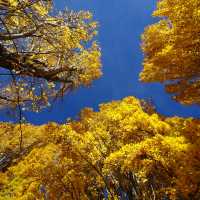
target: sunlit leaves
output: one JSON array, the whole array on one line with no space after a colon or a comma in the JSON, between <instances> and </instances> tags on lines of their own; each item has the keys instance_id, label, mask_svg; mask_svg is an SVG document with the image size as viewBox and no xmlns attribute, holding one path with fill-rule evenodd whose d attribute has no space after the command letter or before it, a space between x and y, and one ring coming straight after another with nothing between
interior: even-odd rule
<instances>
[{"instance_id":1,"label":"sunlit leaves","mask_svg":"<svg viewBox=\"0 0 200 200\"><path fill-rule=\"evenodd\" d=\"M177 197L198 199L200 192L199 184L200 176L200 164L199 149L200 141L199 137L200 125L200 121L190 118L186 119L178 117L166 118L155 113L148 113L144 112L144 101L140 101L133 97L128 97L120 101L115 101L105 104L100 104L100 112L95 112L88 108L82 110L78 121L69 120L66 124L60 125L53 123L41 126L34 126L27 124L22 124L23 134L23 150L20 154L19 147L19 125L14 125L2 123L0 130L0 141L5 141L0 143L0 167L4 166L0 177L4 177L4 180L0 180L0 196L4 199L29 198L34 200L33 196L42 199L45 195L52 199L56 198L67 199L94 199L103 198L103 194L108 193L109 198L119 198L119 194L117 191L121 190L131 198L149 199L154 197L161 200L165 195L172 199L177 199ZM6 160L10 155L11 163Z\"/></svg>"},{"instance_id":2,"label":"sunlit leaves","mask_svg":"<svg viewBox=\"0 0 200 200\"><path fill-rule=\"evenodd\" d=\"M90 85L93 81L101 76L101 56L100 49L97 43L93 38L97 33L97 22L92 21L92 14L87 11L74 12L66 9L63 11L56 12L53 8L51 0L45 1L41 0L37 1L9 1L0 4L1 15L1 20L0 24L1 28L0 37L1 45L0 64L2 68L2 74L6 74L5 77L6 81L0 83L2 89L0 95L0 104L5 107L10 107L15 108L18 104L24 109L38 112L45 107L50 105L50 102L62 96L72 90L82 85L86 86ZM51 87L52 83L55 87Z\"/></svg>"},{"instance_id":3,"label":"sunlit leaves","mask_svg":"<svg viewBox=\"0 0 200 200\"><path fill-rule=\"evenodd\" d=\"M200 20L199 13L200 5L198 0L191 0L187 1L183 0L162 0L157 2L157 8L152 15L162 18L160 21L147 27L142 37L142 48L145 56L143 65L144 69L140 75L140 79L145 82L160 82L165 84L167 92L174 94L173 98L177 101L183 104L200 104L199 81L199 72L200 45L199 32L200 28L199 24Z\"/></svg>"}]
</instances>

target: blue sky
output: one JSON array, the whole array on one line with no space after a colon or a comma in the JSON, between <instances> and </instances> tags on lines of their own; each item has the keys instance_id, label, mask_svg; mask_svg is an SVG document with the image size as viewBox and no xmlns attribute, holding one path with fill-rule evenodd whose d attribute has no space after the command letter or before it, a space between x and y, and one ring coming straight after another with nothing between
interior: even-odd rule
<instances>
[{"instance_id":1,"label":"blue sky","mask_svg":"<svg viewBox=\"0 0 200 200\"><path fill-rule=\"evenodd\" d=\"M38 114L34 113L28 113L27 116L29 122L36 124L42 124L52 120L60 123L64 122L69 117L76 118L81 109L85 107L91 107L95 110L98 110L98 104L111 101L112 100L118 100L128 96L134 96L146 99L151 98L159 113L169 116L174 116L174 115L200 117L200 107L194 106L183 106L171 100L170 95L166 94L162 85L158 84L142 84L138 79L138 75L142 68L142 64L143 56L140 47L140 36L147 25L154 23L157 20L151 17L151 15L156 6L156 0L73 0L56 0L55 3L57 9L62 9L67 6L69 9L80 10L88 10L92 12L95 20L99 21L99 30L98 41L102 49L103 76L99 79L93 82L93 85L89 88L81 88L67 95L66 96L63 101L58 101L51 110L46 110ZM2 113L0 117L0 120L8 120L7 116Z\"/></svg>"}]
</instances>

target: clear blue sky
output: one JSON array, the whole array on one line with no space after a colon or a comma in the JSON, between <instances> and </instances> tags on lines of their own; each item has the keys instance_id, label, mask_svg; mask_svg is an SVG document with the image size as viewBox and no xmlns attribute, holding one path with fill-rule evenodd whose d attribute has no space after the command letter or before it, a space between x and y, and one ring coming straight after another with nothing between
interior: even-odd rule
<instances>
[{"instance_id":1,"label":"clear blue sky","mask_svg":"<svg viewBox=\"0 0 200 200\"><path fill-rule=\"evenodd\" d=\"M142 68L142 62L143 56L140 47L140 36L144 29L144 27L157 21L150 16L156 5L156 0L57 0L55 1L57 9L62 9L67 6L69 9L80 10L88 10L92 12L94 16L94 19L98 21L100 25L99 30L98 41L102 49L103 76L98 80L94 81L92 86L89 88L81 88L67 95L64 100L56 103L50 111L47 110L39 114L29 113L27 115L29 122L36 124L42 124L52 120L60 123L64 122L68 117L75 118L83 107L91 107L95 110L98 110L98 104L114 100L118 100L128 96L135 96L139 98L152 98L158 112L170 116L178 115L181 116L189 116L200 117L200 107L194 106L183 106L171 100L170 95L166 94L162 85L158 84L143 84L138 81L138 75ZM0 120L9 120L3 112L0 117Z\"/></svg>"}]
</instances>

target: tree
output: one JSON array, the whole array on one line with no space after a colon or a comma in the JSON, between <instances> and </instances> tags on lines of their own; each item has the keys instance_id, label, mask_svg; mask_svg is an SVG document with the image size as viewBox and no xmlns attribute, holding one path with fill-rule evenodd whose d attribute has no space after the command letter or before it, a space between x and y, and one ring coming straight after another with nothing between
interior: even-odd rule
<instances>
[{"instance_id":1,"label":"tree","mask_svg":"<svg viewBox=\"0 0 200 200\"><path fill-rule=\"evenodd\" d=\"M198 200L200 197L200 168L199 145L200 144L199 133L200 121L190 118L186 119L178 117L167 118L156 113L150 113L144 112L143 103L134 97L127 97L120 101L115 101L105 104L100 105L100 112L95 112L88 108L81 110L79 121L69 121L65 124L59 125L55 123L39 126L35 126L28 124L23 124L24 137L23 144L23 151L19 151L18 142L19 125L15 125L7 123L1 123L0 128L0 167L1 171L0 176L0 199L65 199L67 200L104 199L107 195L110 200L118 199L127 196L129 200L136 199L146 199L145 200L166 198L172 200L179 199L191 199Z\"/></svg>"},{"instance_id":2,"label":"tree","mask_svg":"<svg viewBox=\"0 0 200 200\"><path fill-rule=\"evenodd\" d=\"M48 105L51 100L64 95L65 93L82 85L86 86L90 85L93 80L99 78L101 74L100 49L95 41L91 42L96 33L97 23L91 20L92 16L91 13L82 11L78 12L67 10L56 12L53 8L53 2L50 0L0 0L0 65L1 69L0 96L0 103L1 107L9 106L14 108L21 105L21 109L26 110L39 111Z\"/></svg>"},{"instance_id":3,"label":"tree","mask_svg":"<svg viewBox=\"0 0 200 200\"><path fill-rule=\"evenodd\" d=\"M152 15L161 18L160 21L147 27L142 37L142 48L145 56L143 64L144 68L140 75L140 79L145 82L160 82L165 84L167 92L174 94L173 98L177 101L183 104L200 104L200 67L199 69L200 61L200 40L199 36L200 28L200 2L197 0L160 0L157 5L157 9Z\"/></svg>"}]
</instances>

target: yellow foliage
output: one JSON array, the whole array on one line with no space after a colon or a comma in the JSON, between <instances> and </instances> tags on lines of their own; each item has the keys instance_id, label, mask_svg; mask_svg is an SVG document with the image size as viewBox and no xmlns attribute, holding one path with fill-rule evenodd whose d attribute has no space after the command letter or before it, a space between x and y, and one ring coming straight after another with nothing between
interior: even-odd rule
<instances>
[{"instance_id":1,"label":"yellow foliage","mask_svg":"<svg viewBox=\"0 0 200 200\"><path fill-rule=\"evenodd\" d=\"M165 194L171 199L177 199L178 196L187 199L199 199L200 191L200 158L199 149L200 141L199 137L200 127L200 121L190 118L186 119L178 117L166 118L155 113L150 114L145 112L141 102L137 99L133 97L127 97L120 101L115 101L105 104L100 104L100 112L93 112L89 107L81 111L79 121L70 121L63 125L59 125L55 123L39 126L35 126L28 124L23 124L22 129L23 133L22 152L19 149L19 125L14 125L7 123L0 123L0 160L4 160L6 156L10 155L11 163L7 163L0 174L0 199L42 199L47 198L54 199L58 198L63 199L98 199L106 189L110 199L117 199L119 194L117 191L121 190L127 194L131 198L135 197L145 199L149 199L155 197L160 200ZM134 188L134 195L132 192Z\"/></svg>"},{"instance_id":2,"label":"yellow foliage","mask_svg":"<svg viewBox=\"0 0 200 200\"><path fill-rule=\"evenodd\" d=\"M52 4L54 3L50 0L41 0L33 1L25 0L21 1L15 0L9 0L7 1L0 1L0 11L4 12L6 9L5 15L2 19L1 27L2 31L0 36L1 46L5 50L1 52L1 67L7 70L11 70L14 76L20 77L19 79L7 81L7 85L3 84L0 93L1 96L0 105L16 108L18 103L26 110L38 112L45 107L50 106L50 102L53 98L57 98L72 90L82 86L89 86L94 80L99 78L102 74L101 69L101 56L100 49L94 38L97 33L98 22L93 21L91 12L83 11L76 12L67 10L56 12ZM50 86L54 83L54 87ZM27 76L32 77L27 79ZM11 63L11 56L13 60ZM18 96L20 100L17 100Z\"/></svg>"},{"instance_id":3,"label":"yellow foliage","mask_svg":"<svg viewBox=\"0 0 200 200\"><path fill-rule=\"evenodd\" d=\"M200 73L199 68L200 44L199 34L200 28L199 24L200 20L199 13L200 7L199 0L160 0L157 4L157 9L154 11L153 16L162 18L160 21L147 27L142 37L142 49L145 56L143 64L144 68L140 75L140 79L145 82L160 82L165 84L167 92L175 94L174 99L183 104L199 104L200 100L199 85L200 87L199 76Z\"/></svg>"}]
</instances>

